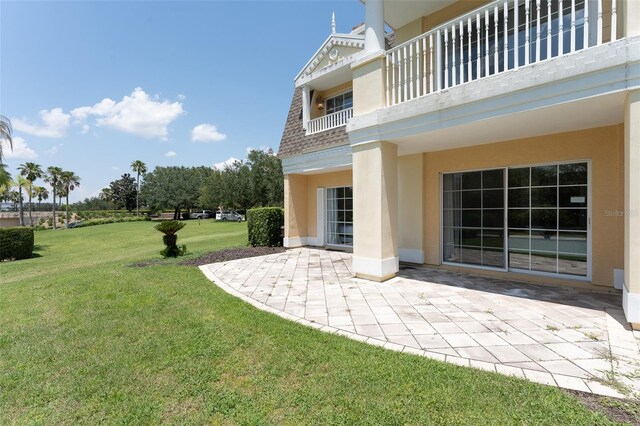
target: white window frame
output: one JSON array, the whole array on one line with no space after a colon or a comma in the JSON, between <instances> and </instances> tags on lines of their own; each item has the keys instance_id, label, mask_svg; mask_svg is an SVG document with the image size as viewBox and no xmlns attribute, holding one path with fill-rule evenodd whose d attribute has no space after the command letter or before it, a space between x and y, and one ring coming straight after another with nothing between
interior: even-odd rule
<instances>
[{"instance_id":1,"label":"white window frame","mask_svg":"<svg viewBox=\"0 0 640 426\"><path fill-rule=\"evenodd\" d=\"M354 244L330 244L328 241L330 240L329 235L330 230L329 223L329 217L328 206L329 208L328 197L329 191L341 188L351 188L352 192L352 208L351 210L353 214L353 185L339 185L341 186L328 187L325 191L325 210L324 208L325 215L325 219L324 223L325 227L324 237L326 242L326 247L344 250L345 249L352 249ZM353 216L352 218L351 224L353 228ZM352 234L352 240L354 237L353 232Z\"/></svg>"},{"instance_id":2,"label":"white window frame","mask_svg":"<svg viewBox=\"0 0 640 426\"><path fill-rule=\"evenodd\" d=\"M593 203L592 196L592 160L588 158L586 159L580 159L523 164L501 165L478 169L472 169L448 171L439 173L439 204L440 226L439 258L441 264L445 265L465 268L505 272L511 272L526 275L540 276L586 282L592 282L592 207ZM511 168L519 168L570 164L574 163L587 163L587 272L586 276L581 276L565 274L526 270L508 267L509 257L508 232L508 170ZM444 175L449 174L458 173L475 172L496 169L503 169L505 174L504 183L504 206L505 211L504 218L504 244L505 262L503 268L450 262L444 261L444 217L443 213L444 199Z\"/></svg>"},{"instance_id":3,"label":"white window frame","mask_svg":"<svg viewBox=\"0 0 640 426\"><path fill-rule=\"evenodd\" d=\"M344 91L327 98L324 101L324 105L325 115L329 115L330 114L339 112L350 108L353 108L353 89L351 88L349 89ZM341 109L339 109L335 110L330 113L328 110L329 110L328 105L328 101L343 96L348 93L352 93L352 106L348 108L344 108L344 100Z\"/></svg>"}]
</instances>

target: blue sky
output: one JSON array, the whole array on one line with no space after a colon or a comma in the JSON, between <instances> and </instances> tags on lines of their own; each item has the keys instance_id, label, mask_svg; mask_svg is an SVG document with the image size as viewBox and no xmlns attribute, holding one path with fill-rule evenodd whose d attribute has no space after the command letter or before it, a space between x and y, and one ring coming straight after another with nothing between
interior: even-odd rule
<instances>
[{"instance_id":1,"label":"blue sky","mask_svg":"<svg viewBox=\"0 0 640 426\"><path fill-rule=\"evenodd\" d=\"M336 12L337 32L348 32L364 19L364 8L358 0L330 1L43 1L0 1L0 113L11 118L14 128L14 152L5 148L6 162L12 172L24 161L33 161L45 167L53 165L76 172L82 179L80 188L72 193L71 202L95 195L111 181L130 171L130 162L140 159L151 169L159 165L212 166L232 158L243 159L249 147L277 149L293 92L293 78L330 33L331 12Z\"/></svg>"}]
</instances>

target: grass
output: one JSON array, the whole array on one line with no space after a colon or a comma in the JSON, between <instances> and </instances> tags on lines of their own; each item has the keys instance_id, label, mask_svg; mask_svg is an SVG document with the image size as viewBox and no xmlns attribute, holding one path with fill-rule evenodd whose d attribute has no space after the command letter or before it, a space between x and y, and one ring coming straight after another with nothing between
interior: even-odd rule
<instances>
[{"instance_id":1,"label":"grass","mask_svg":"<svg viewBox=\"0 0 640 426\"><path fill-rule=\"evenodd\" d=\"M610 424L607 418L584 407L579 401L559 390L500 375L449 365L411 355L396 353L304 327L251 307L214 286L194 267L179 266L175 261L164 261L145 268L130 267L132 263L159 257L163 239L150 222L140 222L36 233L36 257L25 261L0 263L0 424L351 424L586 424ZM246 244L246 224L193 222L179 232L179 244L186 244L193 255L226 247Z\"/></svg>"}]
</instances>

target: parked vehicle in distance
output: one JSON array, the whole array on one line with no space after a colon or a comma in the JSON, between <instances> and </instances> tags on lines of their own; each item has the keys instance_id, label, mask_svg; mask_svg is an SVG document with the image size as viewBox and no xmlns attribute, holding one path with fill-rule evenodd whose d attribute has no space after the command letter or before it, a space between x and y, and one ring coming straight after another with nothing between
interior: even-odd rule
<instances>
[{"instance_id":1,"label":"parked vehicle in distance","mask_svg":"<svg viewBox=\"0 0 640 426\"><path fill-rule=\"evenodd\" d=\"M78 227L82 224L82 222L81 220L77 220L79 221L71 222L65 227L69 229L70 229Z\"/></svg>"},{"instance_id":2,"label":"parked vehicle in distance","mask_svg":"<svg viewBox=\"0 0 640 426\"><path fill-rule=\"evenodd\" d=\"M191 219L202 219L213 218L214 216L214 212L210 210L202 210L200 211L193 212L189 215Z\"/></svg>"},{"instance_id":3,"label":"parked vehicle in distance","mask_svg":"<svg viewBox=\"0 0 640 426\"><path fill-rule=\"evenodd\" d=\"M215 215L216 220L221 221L236 221L240 222L244 220L244 216L240 214L233 210L220 210L216 212L216 217Z\"/></svg>"}]
</instances>

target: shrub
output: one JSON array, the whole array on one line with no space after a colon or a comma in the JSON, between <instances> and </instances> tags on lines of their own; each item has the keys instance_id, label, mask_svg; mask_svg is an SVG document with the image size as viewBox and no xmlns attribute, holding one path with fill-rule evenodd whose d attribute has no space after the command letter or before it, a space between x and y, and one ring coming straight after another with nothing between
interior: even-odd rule
<instances>
[{"instance_id":1,"label":"shrub","mask_svg":"<svg viewBox=\"0 0 640 426\"><path fill-rule=\"evenodd\" d=\"M139 216L141 217L129 216L128 217L118 218L109 217L83 220L79 223L74 226L76 228L92 226L105 224L116 223L128 222L151 221L150 217Z\"/></svg>"},{"instance_id":2,"label":"shrub","mask_svg":"<svg viewBox=\"0 0 640 426\"><path fill-rule=\"evenodd\" d=\"M247 210L248 236L248 241L251 246L282 246L281 228L284 223L284 210L279 207L266 207Z\"/></svg>"},{"instance_id":3,"label":"shrub","mask_svg":"<svg viewBox=\"0 0 640 426\"><path fill-rule=\"evenodd\" d=\"M177 246L177 232L186 226L185 223L173 220L168 221L164 221L157 224L154 228L159 231L165 234L163 237L163 241L166 247L159 253L164 257L175 257L184 255L187 251L185 244L180 247Z\"/></svg>"},{"instance_id":4,"label":"shrub","mask_svg":"<svg viewBox=\"0 0 640 426\"><path fill-rule=\"evenodd\" d=\"M17 227L13 228L0 228L0 260L13 259L17 260L30 258L32 256L34 245L34 234L33 229L24 227Z\"/></svg>"}]
</instances>

